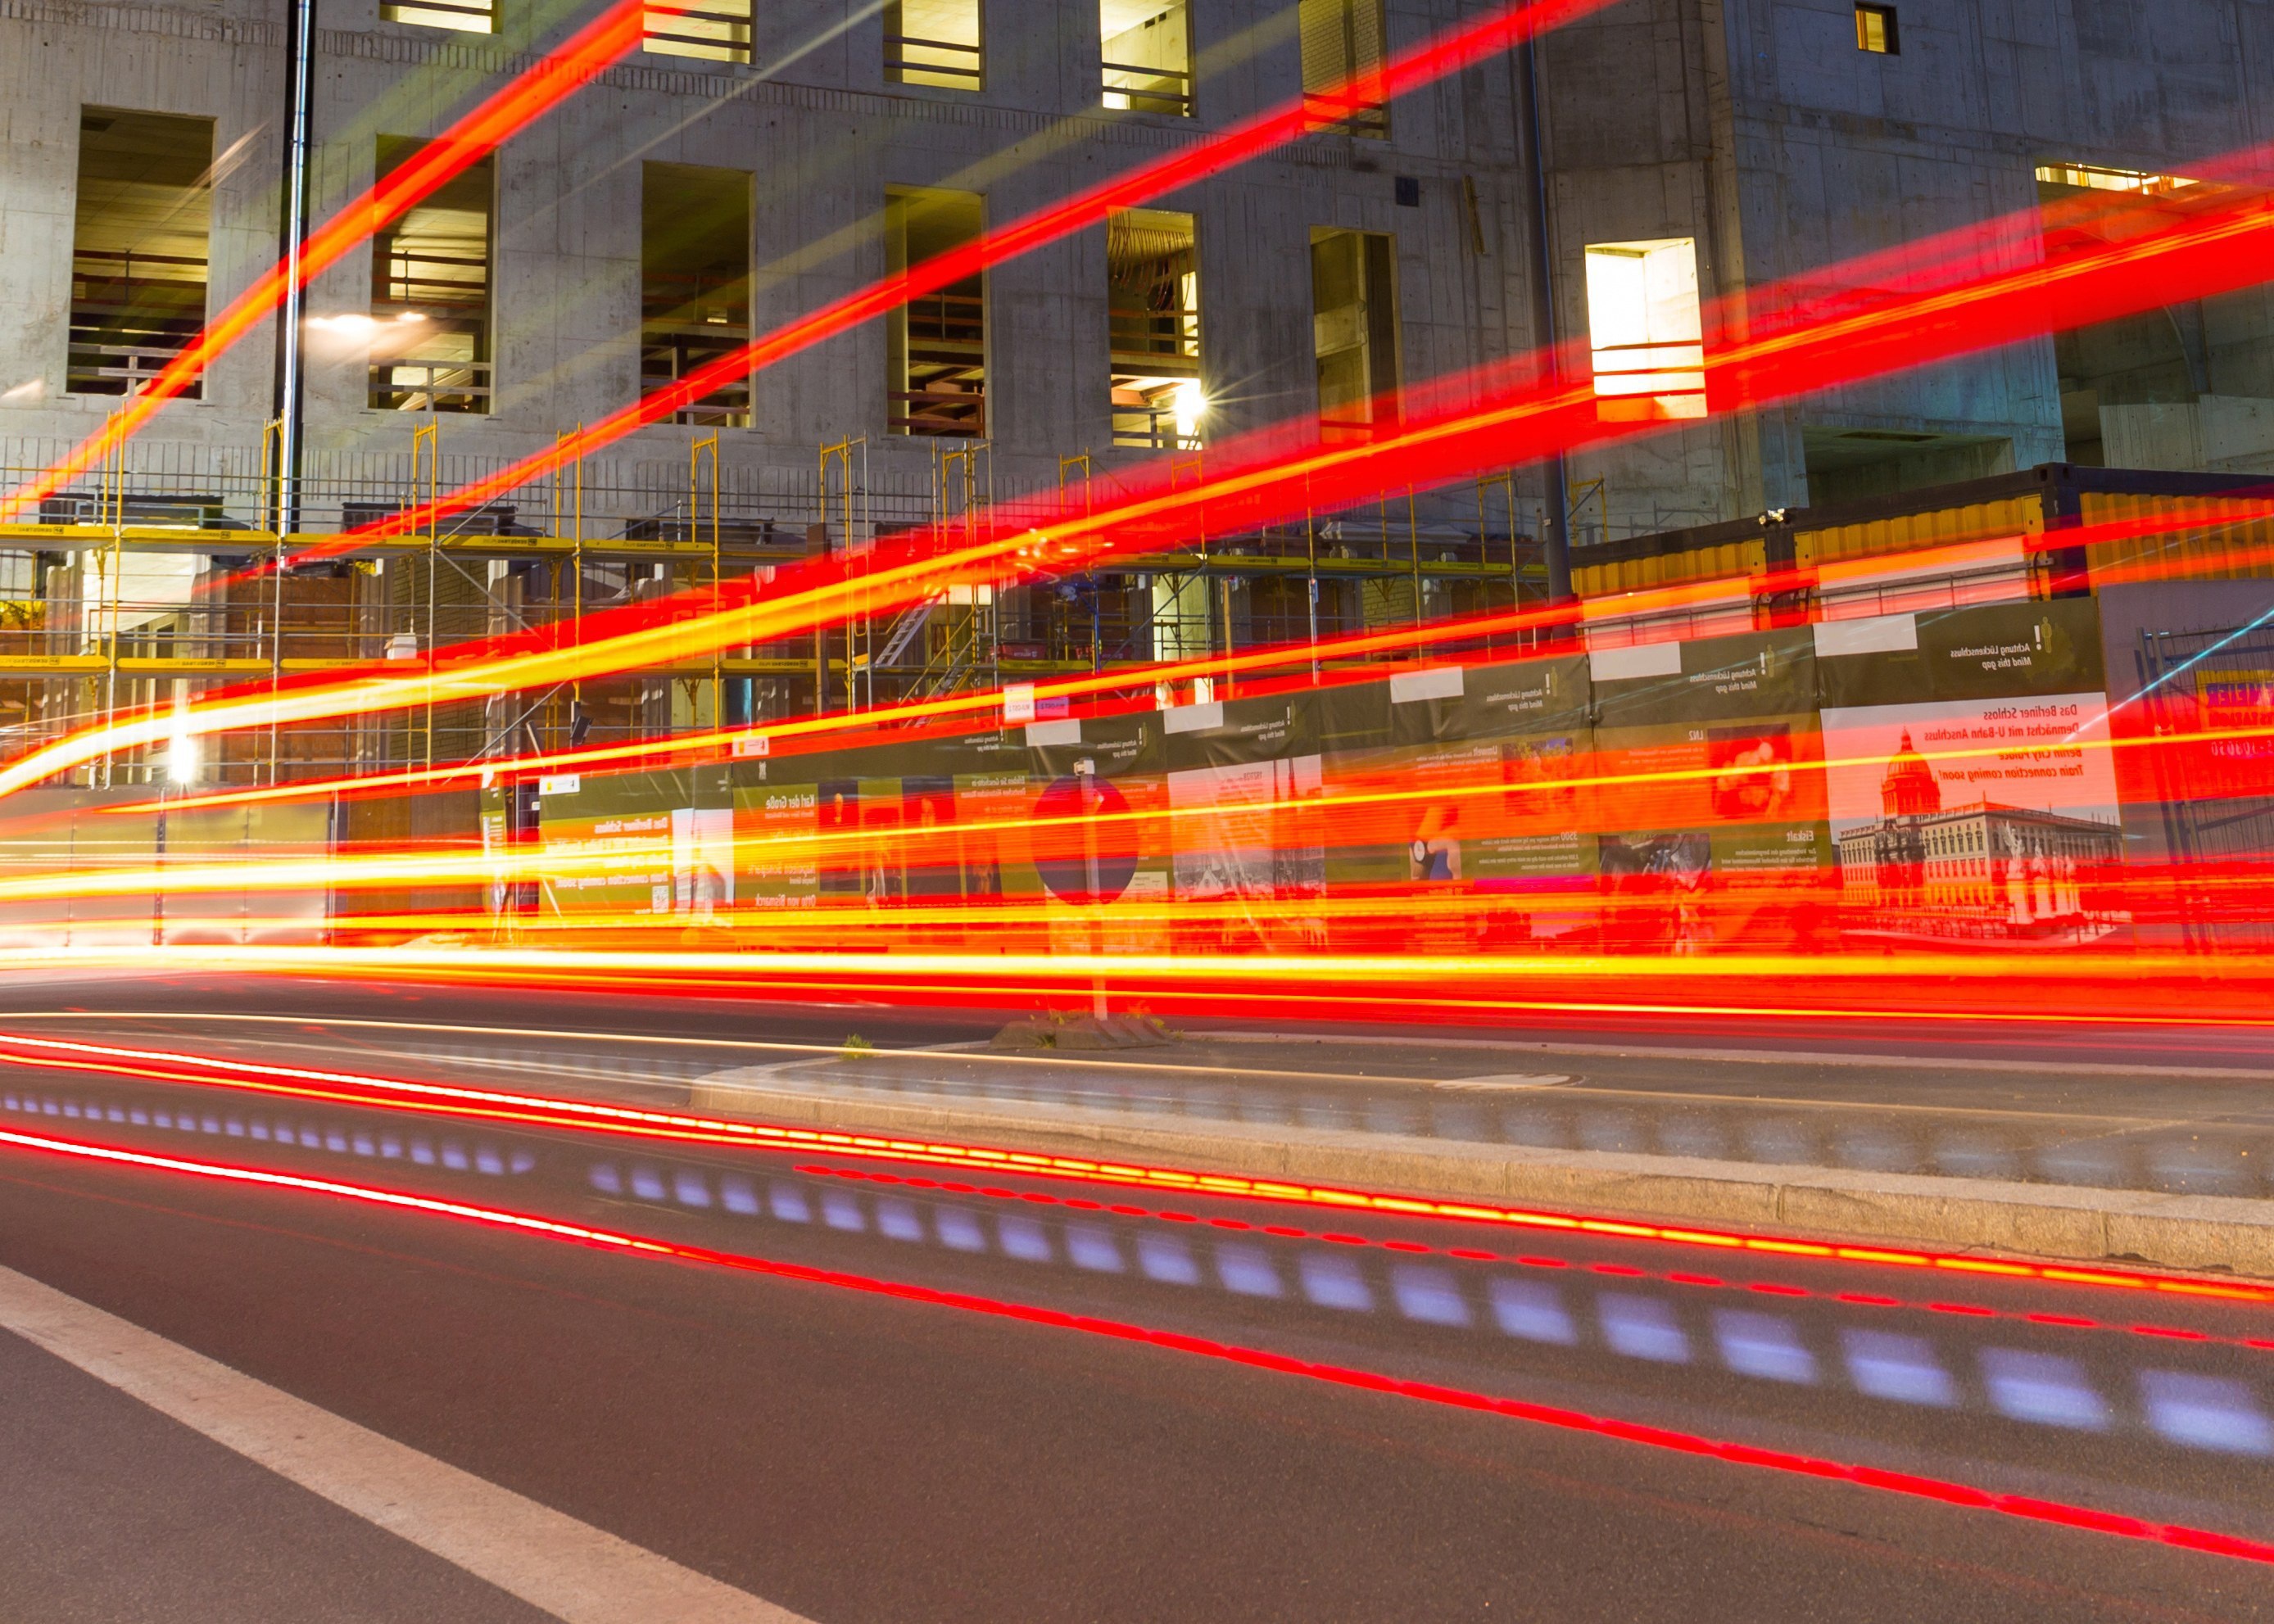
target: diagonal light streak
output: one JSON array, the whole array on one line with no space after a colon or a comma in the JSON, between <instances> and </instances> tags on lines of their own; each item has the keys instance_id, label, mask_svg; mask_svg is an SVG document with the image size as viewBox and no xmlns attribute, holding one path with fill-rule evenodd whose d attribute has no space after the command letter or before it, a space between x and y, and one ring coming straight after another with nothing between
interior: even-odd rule
<instances>
[{"instance_id":1,"label":"diagonal light streak","mask_svg":"<svg viewBox=\"0 0 2274 1624\"><path fill-rule=\"evenodd\" d=\"M1600 419L1591 387L1543 387L1527 379L1491 393L1480 405L1423 420L1385 440L1261 460L1193 486L1157 483L1111 509L1027 528L999 521L974 543L929 553L919 540L868 558L857 581L844 560L817 561L791 573L789 590L672 622L638 624L627 611L601 620L597 636L566 647L546 647L534 636L477 646L463 660L411 675L382 675L211 700L184 711L147 715L52 742L0 770L0 795L112 750L156 743L181 726L198 733L439 703L671 662L727 646L777 640L841 618L854 604L879 613L954 583L1089 567L1114 552L1147 550L1207 511L1212 522L1243 529L1315 506L1337 507L1388 485L1440 483L1562 447L1640 436L1662 425ZM2118 241L2073 246L2037 265L2001 268L1871 309L1799 304L1754 325L1754 337L1706 357L1708 395L1723 410L1752 407L2163 304L2260 282L2274 248L2274 200L2251 196ZM508 650L484 659L482 646Z\"/></svg>"}]
</instances>

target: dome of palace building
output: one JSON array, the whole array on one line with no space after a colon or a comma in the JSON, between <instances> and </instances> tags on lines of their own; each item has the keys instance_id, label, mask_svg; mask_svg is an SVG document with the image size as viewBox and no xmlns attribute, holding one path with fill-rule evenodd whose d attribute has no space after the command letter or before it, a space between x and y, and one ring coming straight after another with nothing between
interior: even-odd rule
<instances>
[{"instance_id":1,"label":"dome of palace building","mask_svg":"<svg viewBox=\"0 0 2274 1624\"><path fill-rule=\"evenodd\" d=\"M1931 814L1941 811L1940 788L1931 766L1915 747L1907 728L1902 733L1897 754L1891 760L1881 786L1883 810L1887 815L1907 816Z\"/></svg>"}]
</instances>

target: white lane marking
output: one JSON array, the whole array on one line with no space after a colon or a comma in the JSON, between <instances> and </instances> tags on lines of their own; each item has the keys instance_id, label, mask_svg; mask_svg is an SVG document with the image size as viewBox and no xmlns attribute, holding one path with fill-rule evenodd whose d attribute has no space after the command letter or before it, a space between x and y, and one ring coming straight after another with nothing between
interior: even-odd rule
<instances>
[{"instance_id":1,"label":"white lane marking","mask_svg":"<svg viewBox=\"0 0 2274 1624\"><path fill-rule=\"evenodd\" d=\"M807 1624L800 1616L365 1428L14 1271L0 1267L0 1326L310 1492L570 1624Z\"/></svg>"},{"instance_id":2,"label":"white lane marking","mask_svg":"<svg viewBox=\"0 0 2274 1624\"><path fill-rule=\"evenodd\" d=\"M1433 1085L1436 1089L1460 1092L1488 1092L1521 1091L1562 1086L1576 1080L1571 1075L1563 1073L1501 1073L1441 1080Z\"/></svg>"}]
</instances>

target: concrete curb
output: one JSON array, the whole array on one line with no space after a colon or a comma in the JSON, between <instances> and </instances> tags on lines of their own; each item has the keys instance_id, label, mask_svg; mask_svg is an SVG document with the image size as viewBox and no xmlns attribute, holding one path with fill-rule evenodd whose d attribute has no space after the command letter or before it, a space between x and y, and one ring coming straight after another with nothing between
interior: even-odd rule
<instances>
[{"instance_id":1,"label":"concrete curb","mask_svg":"<svg viewBox=\"0 0 2274 1624\"><path fill-rule=\"evenodd\" d=\"M927 1134L989 1145L1428 1196L1481 1198L1519 1205L1924 1245L1948 1252L1985 1251L2274 1278L2274 1201L1597 1152L1461 1144L1348 1131L1309 1130L1291 1139L1282 1129L1237 1123L1153 1123L1046 1103L990 1110L962 1098L828 1093L787 1086L765 1066L719 1072L690 1086L690 1106L712 1114L868 1131Z\"/></svg>"}]
</instances>

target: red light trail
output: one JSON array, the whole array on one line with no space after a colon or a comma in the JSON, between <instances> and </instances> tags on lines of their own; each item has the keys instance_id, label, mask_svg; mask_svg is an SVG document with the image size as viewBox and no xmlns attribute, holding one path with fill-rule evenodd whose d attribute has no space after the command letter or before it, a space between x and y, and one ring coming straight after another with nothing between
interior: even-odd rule
<instances>
[{"instance_id":1,"label":"red light trail","mask_svg":"<svg viewBox=\"0 0 2274 1624\"><path fill-rule=\"evenodd\" d=\"M1415 90L1608 4L1608 0L1522 0L1348 79L1100 185L970 244L875 283L696 370L546 451L463 489L296 555L294 561L323 558L352 547L351 538L410 533L435 520L553 470L640 426L662 419L718 387L931 291L1102 220L1109 214L1223 172L1333 122L1314 110L1320 105L1369 106ZM556 51L508 84L318 230L302 245L301 285L637 47L645 30L646 0L618 0ZM64 487L129 439L201 371L282 304L289 273L281 262L236 299L102 429L0 501L0 519Z\"/></svg>"},{"instance_id":2,"label":"red light trail","mask_svg":"<svg viewBox=\"0 0 2274 1624\"><path fill-rule=\"evenodd\" d=\"M1388 654L1428 655L1435 665L1463 665L1508 660L1507 650L1493 650L1490 640L1550 633L1572 625L1636 619L1724 600L1745 605L1773 595L1810 592L1818 583L1815 569L1789 568L1635 590L1571 605L1502 610L1218 654L1037 680L1032 686L1036 699L1103 702L1084 715L1153 708L1157 685L1288 672L1308 688L1379 679L1380 667L1349 664ZM251 805L595 768L700 761L762 740L767 747L854 748L865 735L905 737L913 724L975 719L1000 709L1003 689L975 688L919 700L646 740L235 789L170 793L162 803L174 808ZM1984 542L2014 542L2029 553L2093 547L2274 518L2274 500L2229 500L2179 514L2140 515L2022 536L1985 535ZM1877 557L1843 583L1852 588L1900 576L1926 556L1964 552L1968 543L1943 541L1927 548ZM2190 571L2238 570L2274 556L2270 547L2238 547L2190 560ZM2149 560L2097 569L2096 578L2124 582L2165 578L2171 567ZM162 803L132 801L100 809L109 816L148 813ZM1454 654L1464 643L1486 645Z\"/></svg>"},{"instance_id":3,"label":"red light trail","mask_svg":"<svg viewBox=\"0 0 2274 1624\"><path fill-rule=\"evenodd\" d=\"M599 15L490 96L340 211L301 244L297 282L304 287L372 236L584 86L602 71L636 48L644 35L646 0L614 0ZM0 520L61 490L124 443L217 358L282 306L295 278L280 261L238 296L98 430L58 462L0 499Z\"/></svg>"},{"instance_id":4,"label":"red light trail","mask_svg":"<svg viewBox=\"0 0 2274 1624\"><path fill-rule=\"evenodd\" d=\"M553 1128L570 1128L622 1136L934 1165L1401 1217L1418 1217L1664 1243L1727 1252L1839 1261L2215 1300L2274 1304L2274 1288L2120 1268L2088 1267L1884 1246L1864 1246L1613 1219L1592 1215L1314 1185L1249 1175L1153 1167L1110 1161L744 1121L451 1085L0 1033L0 1057L14 1064Z\"/></svg>"},{"instance_id":5,"label":"red light trail","mask_svg":"<svg viewBox=\"0 0 2274 1624\"><path fill-rule=\"evenodd\" d=\"M1259 1233L1280 1238L1314 1239L1341 1246L1384 1249L1408 1255L1440 1255L1468 1261L1512 1264L1530 1270L1575 1270L1618 1278L1647 1279L1692 1289L1747 1290L1765 1295L1802 1299L1824 1297L1847 1304L1917 1312L1940 1313L2232 1346L2258 1352L2274 1352L2274 1337L2219 1337L2189 1327L2141 1324L2127 1325L2075 1315L1992 1309L1972 1304L1910 1302L1875 1293L1824 1291L1788 1282L1732 1282L1721 1277L1679 1270L1658 1272L1610 1263L1575 1264L1572 1259L1533 1254L1504 1254L1466 1246L1434 1247L1403 1239L1391 1241L1335 1231L1317 1232L1284 1224L1254 1225L1221 1218L1202 1221L1194 1214L1066 1197L816 1164L796 1164L798 1173L889 1186L975 1195L997 1200L1064 1207L1073 1211L1106 1211L1115 1215Z\"/></svg>"},{"instance_id":6,"label":"red light trail","mask_svg":"<svg viewBox=\"0 0 2274 1624\"><path fill-rule=\"evenodd\" d=\"M0 1130L0 1143L49 1155L243 1186L317 1195L392 1211L456 1220L531 1237L584 1245L622 1255L695 1264L1108 1338L1358 1390L1374 1392L1804 1478L1845 1484L1954 1507L2256 1563L2274 1563L2274 1545L2217 1530L2157 1522L1905 1472L1772 1449L1571 1410L1311 1360L1124 1321L606 1229L482 1205L308 1176L144 1152L99 1143Z\"/></svg>"},{"instance_id":7,"label":"red light trail","mask_svg":"<svg viewBox=\"0 0 2274 1624\"><path fill-rule=\"evenodd\" d=\"M1218 528L1247 529L1318 507L1339 508L1390 485L1435 485L1557 450L1653 432L1659 425L1600 419L1591 387L1543 389L1521 380L1472 408L1416 422L1383 441L1275 455L1178 489L1167 477L1111 509L1038 526L998 522L983 542L937 550L938 538L879 549L855 580L843 561L802 566L772 597L657 625L656 614L684 613L681 605L610 612L586 623L596 635L563 648L532 635L468 646L459 658L418 675L380 674L206 700L181 712L159 712L58 740L0 769L0 795L108 752L156 743L175 734L341 717L471 698L659 665L742 643L770 642L841 620L850 609L882 613L937 590L943 583L1085 568L1116 552L1143 552L1186 533L1202 513ZM1798 301L1775 320L1756 314L1749 339L1706 357L1708 392L1728 410L1758 405L2165 303L2257 283L2274 245L2274 201L2254 197L2210 207L2116 241L2067 246L2034 267L2009 267L1858 312L1851 299Z\"/></svg>"},{"instance_id":8,"label":"red light trail","mask_svg":"<svg viewBox=\"0 0 2274 1624\"><path fill-rule=\"evenodd\" d=\"M1318 105L1367 106L1387 102L1601 8L1608 0L1525 0L1434 37L1323 92L1311 92L1173 154L1076 194L967 244L907 267L701 365L672 383L543 450L439 498L354 530L297 555L308 560L351 550L364 538L407 533L565 467L642 426L660 421L718 389L899 307L1173 191L1214 177L1336 121L1320 117Z\"/></svg>"}]
</instances>

